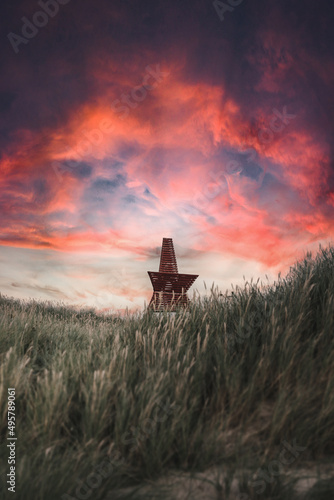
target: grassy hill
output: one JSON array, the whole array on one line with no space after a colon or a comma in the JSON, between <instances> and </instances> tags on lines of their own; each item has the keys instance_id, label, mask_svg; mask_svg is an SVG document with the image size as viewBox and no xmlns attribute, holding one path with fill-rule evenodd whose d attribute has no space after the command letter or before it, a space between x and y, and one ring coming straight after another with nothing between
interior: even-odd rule
<instances>
[{"instance_id":1,"label":"grassy hill","mask_svg":"<svg viewBox=\"0 0 334 500\"><path fill-rule=\"evenodd\" d=\"M295 498L284 480L292 471L317 465L323 469L334 462L334 247L321 249L313 259L309 254L269 288L261 289L258 283L246 283L244 288L236 288L231 297L212 289L211 296L194 301L186 314L159 315L146 311L142 317L102 317L91 311L79 311L61 306L33 302L27 303L0 296L0 378L1 484L3 498L45 500L79 498L101 499L117 489L154 480L170 471L204 471L218 464L225 475L223 484L216 483L217 498L229 498L228 491L233 477L238 477L241 492L239 499ZM16 495L8 493L4 478L8 472L7 421L7 388L15 388L16 434ZM319 481L306 498L322 499L334 497L334 484L330 481ZM155 488L155 494L164 499L169 495ZM139 491L130 498L141 498Z\"/></svg>"}]
</instances>

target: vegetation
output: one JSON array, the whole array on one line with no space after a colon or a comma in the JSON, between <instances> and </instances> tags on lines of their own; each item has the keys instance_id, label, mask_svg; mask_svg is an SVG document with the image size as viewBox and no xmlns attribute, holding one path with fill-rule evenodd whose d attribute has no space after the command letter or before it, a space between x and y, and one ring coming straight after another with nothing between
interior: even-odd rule
<instances>
[{"instance_id":1,"label":"vegetation","mask_svg":"<svg viewBox=\"0 0 334 500\"><path fill-rule=\"evenodd\" d=\"M7 388L16 388L16 499L30 499L107 498L107 492L153 480L171 471L199 473L218 464L226 476L217 486L217 498L227 498L231 479L237 476L242 493L240 500L248 498L293 498L281 478L294 470L314 464L325 466L334 460L334 247L321 249L314 258L309 254L285 276L266 289L252 282L236 288L231 297L212 288L210 297L194 299L188 311L169 315L144 311L143 316L102 317L92 311L79 311L61 306L32 302L26 303L0 296L0 430L3 444L7 435ZM332 481L321 481L319 498L332 498L334 486ZM1 479L8 473L8 447L1 446ZM288 465L279 458L284 446L298 446ZM3 498L11 498L4 480L2 486ZM259 468L267 479L257 480ZM281 469L279 474L275 472L279 460ZM318 498L315 492L309 498ZM131 497L139 498L140 492Z\"/></svg>"}]
</instances>

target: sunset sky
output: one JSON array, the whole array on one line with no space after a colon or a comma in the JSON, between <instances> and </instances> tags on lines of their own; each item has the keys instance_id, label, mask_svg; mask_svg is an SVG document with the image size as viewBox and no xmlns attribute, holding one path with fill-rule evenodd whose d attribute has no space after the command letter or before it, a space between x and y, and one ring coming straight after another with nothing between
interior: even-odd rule
<instances>
[{"instance_id":1,"label":"sunset sky","mask_svg":"<svg viewBox=\"0 0 334 500\"><path fill-rule=\"evenodd\" d=\"M334 3L327 0L232 0L224 2L201 0L138 1L112 0L10 1L1 4L0 159L0 293L12 297L62 301L70 304L117 310L141 308L153 293L147 271L158 271L162 237L173 238L180 273L200 274L190 292L207 293L213 282L223 291L252 278L272 282L280 271L284 275L299 257L334 240L334 174L333 151L334 113Z\"/></svg>"}]
</instances>

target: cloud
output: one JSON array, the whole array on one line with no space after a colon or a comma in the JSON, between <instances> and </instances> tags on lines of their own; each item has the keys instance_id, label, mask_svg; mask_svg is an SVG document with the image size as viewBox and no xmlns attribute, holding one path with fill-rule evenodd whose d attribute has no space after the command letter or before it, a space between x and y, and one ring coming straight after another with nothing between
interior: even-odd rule
<instances>
[{"instance_id":1,"label":"cloud","mask_svg":"<svg viewBox=\"0 0 334 500\"><path fill-rule=\"evenodd\" d=\"M129 254L140 262L150 259L164 236L170 236L184 248L184 258L194 261L205 252L215 257L217 264L229 256L273 269L286 266L305 248L332 237L334 208L333 115L334 44L330 19L333 5L321 10L308 0L301 6L284 0L275 5L262 0L256 4L244 2L221 22L210 2L146 2L138 8L133 3L99 1L99 8L84 0L79 8L73 1L16 55L9 45L0 65L4 77L0 85L0 211L0 244L7 247L51 250L61 255L84 254L119 256L119 268L124 268L124 256ZM20 2L4 9L3 20L7 31L19 30L22 15L31 16L37 8L29 2ZM111 292L134 298L139 289L129 285ZM148 78L151 70L158 74L158 79ZM152 87L142 87L147 80ZM108 294L107 284L100 284Z\"/></svg>"}]
</instances>

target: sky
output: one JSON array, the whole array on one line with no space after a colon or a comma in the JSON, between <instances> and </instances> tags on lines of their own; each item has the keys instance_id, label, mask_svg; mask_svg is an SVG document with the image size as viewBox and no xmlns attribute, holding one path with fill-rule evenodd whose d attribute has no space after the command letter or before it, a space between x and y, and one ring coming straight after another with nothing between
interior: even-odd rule
<instances>
[{"instance_id":1,"label":"sky","mask_svg":"<svg viewBox=\"0 0 334 500\"><path fill-rule=\"evenodd\" d=\"M143 308L153 294L147 271L158 271L162 237L173 238L179 272L200 275L189 293L207 294L213 284L223 292L252 279L269 284L307 253L334 241L334 174L333 151L334 113L334 3L329 0L227 0L223 2L207 0L127 0L4 0L1 5L0 121L0 293L11 297L64 302L82 307L94 307L101 311Z\"/></svg>"}]
</instances>

